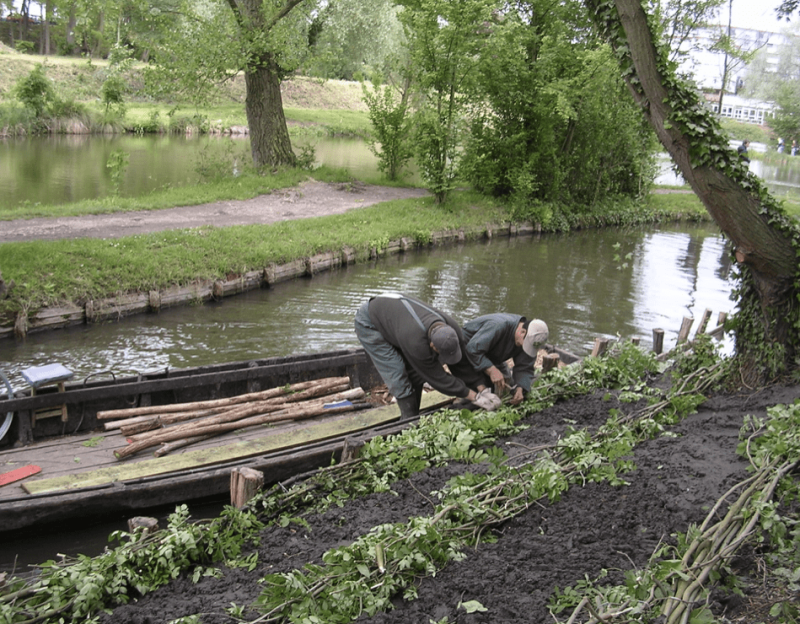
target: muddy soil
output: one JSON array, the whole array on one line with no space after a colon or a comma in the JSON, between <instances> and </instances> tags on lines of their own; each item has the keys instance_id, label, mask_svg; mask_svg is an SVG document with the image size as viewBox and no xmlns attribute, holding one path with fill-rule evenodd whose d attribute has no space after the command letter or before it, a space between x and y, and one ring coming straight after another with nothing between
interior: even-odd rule
<instances>
[{"instance_id":1,"label":"muddy soil","mask_svg":"<svg viewBox=\"0 0 800 624\"><path fill-rule=\"evenodd\" d=\"M608 584L621 582L623 570L644 566L660 541L674 542L674 535L703 520L709 509L735 483L745 478L747 465L735 452L739 429L746 414L765 415L767 406L791 402L799 395L800 387L774 387L749 395L725 395L710 398L698 411L673 429L678 437L664 437L641 444L634 453L636 469L626 477L630 485L617 487L591 483L571 488L556 504L535 505L497 530L498 541L467 552L467 558L420 582L418 600L406 601L398 596L391 611L358 621L385 624L442 622L465 624L491 623L524 624L554 622L546 607L553 591L609 570ZM425 471L394 485L393 492L373 495L309 519L309 527L270 527L263 531L256 570L224 569L222 578L206 578L195 584L183 577L103 618L104 623L127 624L163 623L182 616L201 614L204 623L219 624L236 621L224 612L231 604L248 605L260 593L258 579L269 573L293 570L309 562L320 563L325 550L349 543L378 524L404 522L410 517L432 513L431 492L441 489L452 476L480 467L453 464ZM594 429L606 420L611 405L601 393L561 403L527 419L528 430L497 442L517 462L530 460L530 449L556 441L570 423ZM713 606L718 616L729 622L769 622L769 601L756 575L754 560L742 555L740 575L751 575L753 583L744 599L716 592ZM487 611L469 614L458 604L475 600ZM247 621L255 620L257 614L250 612ZM561 622L570 616L562 612Z\"/></svg>"},{"instance_id":2,"label":"muddy soil","mask_svg":"<svg viewBox=\"0 0 800 624\"><path fill-rule=\"evenodd\" d=\"M281 221L339 214L355 208L364 207L389 200L422 197L429 194L423 189L386 187L359 183L327 183L311 180L294 187L279 190L247 200L229 200L195 206L186 206L161 210L124 212L108 214L50 218L37 218L2 222L0 229L0 243L17 241L65 239L86 237L99 238L116 238L173 229L192 228L204 226L224 227L238 225L269 224Z\"/></svg>"}]
</instances>

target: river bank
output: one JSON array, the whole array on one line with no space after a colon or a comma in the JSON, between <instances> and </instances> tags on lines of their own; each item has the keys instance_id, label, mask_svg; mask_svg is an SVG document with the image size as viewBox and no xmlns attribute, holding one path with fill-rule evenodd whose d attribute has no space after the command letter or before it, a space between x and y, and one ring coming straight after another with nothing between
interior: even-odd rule
<instances>
[{"instance_id":1,"label":"river bank","mask_svg":"<svg viewBox=\"0 0 800 624\"><path fill-rule=\"evenodd\" d=\"M516 222L504 203L467 191L454 193L446 206L438 205L423 191L364 186L364 193L351 193L361 186L351 183L336 187L323 187L334 194L316 198L294 190L274 193L280 220L269 224L216 226L237 216L234 207L214 208L206 215L215 225L161 231L109 239L85 238L0 243L0 265L6 285L5 298L0 299L0 335L9 337L86 322L104 321L180 303L196 303L347 264L423 246L482 237L563 230L564 225ZM624 200L592 210L563 214L571 229L689 220L709 220L708 215L693 196L679 195L672 198L653 195L647 202ZM159 212L123 217L130 223L147 222ZM411 198L383 201L393 193L410 193ZM75 223L88 222L108 216L77 217ZM264 218L264 209L256 207L251 218ZM303 219L307 211L318 216ZM324 214L336 210L345 210L340 214ZM369 192L377 202L370 205Z\"/></svg>"}]
</instances>

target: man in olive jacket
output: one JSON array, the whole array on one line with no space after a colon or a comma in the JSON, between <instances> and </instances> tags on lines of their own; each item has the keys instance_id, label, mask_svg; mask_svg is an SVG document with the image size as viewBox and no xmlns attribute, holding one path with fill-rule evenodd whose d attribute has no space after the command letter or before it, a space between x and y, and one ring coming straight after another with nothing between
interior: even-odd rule
<instances>
[{"instance_id":1,"label":"man in olive jacket","mask_svg":"<svg viewBox=\"0 0 800 624\"><path fill-rule=\"evenodd\" d=\"M412 297L396 293L385 293L372 298L360 307L355 318L356 334L387 386L388 390L396 399L403 418L409 418L419 414L423 384L427 383L436 390L449 396L465 398L484 409L491 410L499 406L499 399L484 395L480 397L459 378L449 373L443 368L443 364L456 365L462 358L463 337L459 324L450 316Z\"/></svg>"},{"instance_id":2,"label":"man in olive jacket","mask_svg":"<svg viewBox=\"0 0 800 624\"><path fill-rule=\"evenodd\" d=\"M537 319L529 321L523 316L507 313L495 313L478 317L463 325L463 334L466 341L465 356L459 364L453 367L453 373L461 377L471 387L480 391L487 387L492 388L497 395L508 389L511 393L509 404L518 405L530 390L534 374L534 366L539 348L547 342L549 331L545 323ZM510 359L514 361L511 371L506 363ZM473 376L470 371L477 371Z\"/></svg>"}]
</instances>

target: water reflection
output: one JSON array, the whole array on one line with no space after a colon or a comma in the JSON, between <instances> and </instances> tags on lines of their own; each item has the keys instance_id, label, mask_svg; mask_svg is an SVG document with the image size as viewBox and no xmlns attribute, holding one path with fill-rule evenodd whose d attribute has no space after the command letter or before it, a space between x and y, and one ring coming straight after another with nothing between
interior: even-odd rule
<instances>
[{"instance_id":1,"label":"water reflection","mask_svg":"<svg viewBox=\"0 0 800 624\"><path fill-rule=\"evenodd\" d=\"M202 179L199 171L216 171L227 174L238 168L238 163L250 162L248 137L225 137L166 135L130 136L56 135L0 141L0 208L17 206L24 203L57 204L107 196L114 190L110 171L106 166L112 151L119 150L129 155L119 191L122 197L142 196L165 187L196 184ZM378 175L377 160L363 140L340 138L301 137L293 139L294 150L299 154L305 145L314 148L317 163L348 169L355 177L374 177ZM800 158L788 156L780 160L771 155L766 160L754 159L750 165L751 171L764 180L772 192L781 195L800 195ZM668 154L662 154L659 161L660 171L655 183L663 185L682 185L684 180L673 169ZM414 173L408 180L419 184L420 178Z\"/></svg>"},{"instance_id":2,"label":"water reflection","mask_svg":"<svg viewBox=\"0 0 800 624\"><path fill-rule=\"evenodd\" d=\"M406 292L443 308L461 321L498 310L545 318L551 330L551 341L582 355L590 352L596 337L638 337L649 348L654 327L665 329L665 348L673 347L683 316L701 317L706 307L715 312L732 312L730 270L724 240L714 227L689 225L664 229L591 230L562 235L498 239L394 256L239 295L214 304L173 309L97 326L82 326L29 337L24 341L7 340L0 346L2 368L19 382L19 369L58 361L75 371L77 379L111 369L118 374L276 356L358 347L351 320L358 305L370 295L389 290Z\"/></svg>"}]
</instances>

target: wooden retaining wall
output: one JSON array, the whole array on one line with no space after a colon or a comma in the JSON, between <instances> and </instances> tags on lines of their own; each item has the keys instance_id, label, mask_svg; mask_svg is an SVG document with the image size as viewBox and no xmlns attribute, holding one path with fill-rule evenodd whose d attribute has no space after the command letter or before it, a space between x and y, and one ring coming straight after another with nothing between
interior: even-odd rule
<instances>
[{"instance_id":1,"label":"wooden retaining wall","mask_svg":"<svg viewBox=\"0 0 800 624\"><path fill-rule=\"evenodd\" d=\"M14 325L0 326L0 339L63 328L75 325L114 321L137 314L157 312L170 307L214 301L255 289L269 286L297 278L310 276L357 262L358 254L355 249L345 246L341 250L326 252L280 264L272 263L261 270L251 271L228 280L202 280L186 286L173 286L161 291L125 294L105 299L88 301L84 305L70 304L42 309L30 314L20 312ZM462 243L468 240L491 239L495 237L527 236L540 233L540 229L531 223L505 225L488 225L483 228L469 228L431 233L430 242L421 244L415 239L406 237L388 242L384 248L372 248L366 256L372 259L413 251L422 247Z\"/></svg>"}]
</instances>

